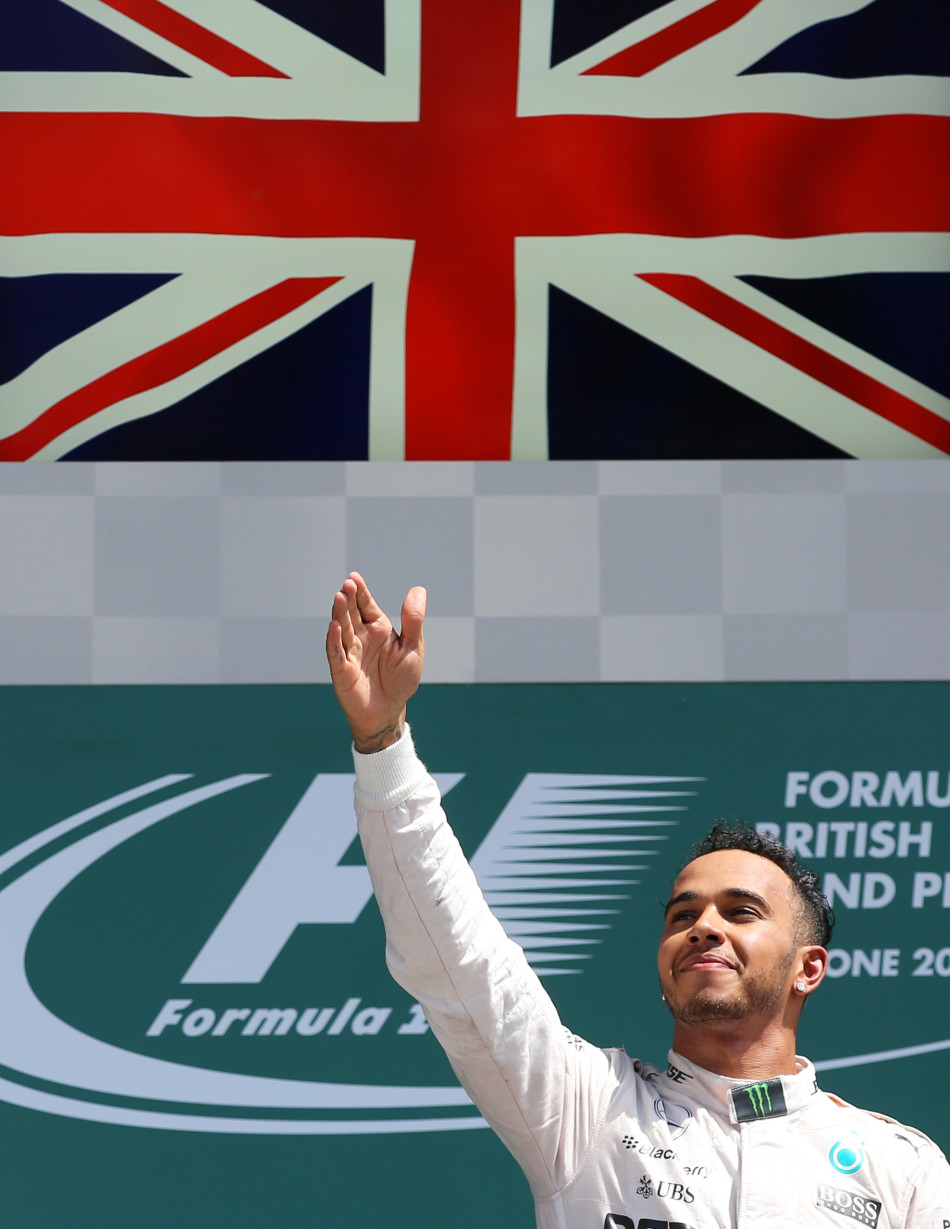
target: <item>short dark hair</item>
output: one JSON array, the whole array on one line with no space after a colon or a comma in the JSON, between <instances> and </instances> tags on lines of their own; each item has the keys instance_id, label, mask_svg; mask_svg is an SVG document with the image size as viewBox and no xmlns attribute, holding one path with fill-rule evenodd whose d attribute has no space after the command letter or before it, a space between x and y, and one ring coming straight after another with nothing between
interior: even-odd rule
<instances>
[{"instance_id":1,"label":"short dark hair","mask_svg":"<svg viewBox=\"0 0 950 1229\"><path fill-rule=\"evenodd\" d=\"M819 887L820 878L818 874L799 863L795 854L773 836L758 832L747 823L719 820L704 838L694 844L683 866L703 855L724 850L739 850L759 855L773 862L786 874L793 884L800 901L802 922L801 933L805 941L827 947L835 924L835 916L828 900Z\"/></svg>"}]
</instances>

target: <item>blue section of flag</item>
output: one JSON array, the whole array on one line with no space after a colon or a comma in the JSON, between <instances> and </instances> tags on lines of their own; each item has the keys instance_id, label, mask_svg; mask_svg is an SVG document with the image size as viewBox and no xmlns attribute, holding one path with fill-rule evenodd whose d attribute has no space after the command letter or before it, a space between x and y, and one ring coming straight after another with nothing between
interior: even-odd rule
<instances>
[{"instance_id":1,"label":"blue section of flag","mask_svg":"<svg viewBox=\"0 0 950 1229\"><path fill-rule=\"evenodd\" d=\"M184 73L59 0L24 0L0 5L0 71L33 72L61 71L78 72L115 72L183 77Z\"/></svg>"},{"instance_id":2,"label":"blue section of flag","mask_svg":"<svg viewBox=\"0 0 950 1229\"><path fill-rule=\"evenodd\" d=\"M843 457L844 453L733 388L552 285L549 294L548 421L550 459L795 459Z\"/></svg>"},{"instance_id":3,"label":"blue section of flag","mask_svg":"<svg viewBox=\"0 0 950 1229\"><path fill-rule=\"evenodd\" d=\"M950 273L866 273L847 276L807 279L748 276L742 279L789 307L947 397L950 392Z\"/></svg>"},{"instance_id":4,"label":"blue section of flag","mask_svg":"<svg viewBox=\"0 0 950 1229\"><path fill-rule=\"evenodd\" d=\"M55 346L121 309L177 276L173 274L123 274L53 274L25 277L0 277L0 384L10 380Z\"/></svg>"},{"instance_id":5,"label":"blue section of flag","mask_svg":"<svg viewBox=\"0 0 950 1229\"><path fill-rule=\"evenodd\" d=\"M598 3L592 3L588 0L559 0L554 9L550 64L555 66L632 22L655 10L663 7L667 0L602 0Z\"/></svg>"},{"instance_id":6,"label":"blue section of flag","mask_svg":"<svg viewBox=\"0 0 950 1229\"><path fill-rule=\"evenodd\" d=\"M257 0L264 6L314 34L381 73L385 71L385 17L384 0L348 0L342 5L339 0Z\"/></svg>"},{"instance_id":7,"label":"blue section of flag","mask_svg":"<svg viewBox=\"0 0 950 1229\"><path fill-rule=\"evenodd\" d=\"M950 46L950 4L945 0L873 0L866 7L852 14L817 23L781 45L745 71L750 74L778 72L812 73L841 78L855 78L899 74L947 76L948 70L948 50Z\"/></svg>"},{"instance_id":8,"label":"blue section of flag","mask_svg":"<svg viewBox=\"0 0 950 1229\"><path fill-rule=\"evenodd\" d=\"M107 431L69 453L65 459L86 461L189 460L356 460L368 458L368 408L372 287L366 287L314 321L165 410Z\"/></svg>"}]
</instances>

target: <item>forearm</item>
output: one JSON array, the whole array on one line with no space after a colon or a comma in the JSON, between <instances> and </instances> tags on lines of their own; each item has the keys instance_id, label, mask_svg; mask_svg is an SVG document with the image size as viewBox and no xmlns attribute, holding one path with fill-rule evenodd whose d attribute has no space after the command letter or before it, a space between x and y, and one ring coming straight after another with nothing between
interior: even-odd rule
<instances>
[{"instance_id":1,"label":"forearm","mask_svg":"<svg viewBox=\"0 0 950 1229\"><path fill-rule=\"evenodd\" d=\"M487 907L473 873L443 813L437 787L414 754L409 731L387 754L354 757L357 770L357 807L359 831L387 935L387 959L394 977L430 1009L449 1013L482 1034L492 1026L487 1020L479 1020L464 1004L480 978L498 977L498 967L509 961L523 967L523 953L509 938Z\"/></svg>"}]
</instances>

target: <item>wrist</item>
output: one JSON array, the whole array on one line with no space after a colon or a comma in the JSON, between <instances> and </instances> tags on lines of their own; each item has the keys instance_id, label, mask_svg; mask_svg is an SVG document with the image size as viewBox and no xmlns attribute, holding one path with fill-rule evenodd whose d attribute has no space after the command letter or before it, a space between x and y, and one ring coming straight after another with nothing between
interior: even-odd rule
<instances>
[{"instance_id":1,"label":"wrist","mask_svg":"<svg viewBox=\"0 0 950 1229\"><path fill-rule=\"evenodd\" d=\"M405 709L392 722L371 730L351 728L354 748L359 754L368 755L373 754L396 743L401 738L405 728Z\"/></svg>"}]
</instances>

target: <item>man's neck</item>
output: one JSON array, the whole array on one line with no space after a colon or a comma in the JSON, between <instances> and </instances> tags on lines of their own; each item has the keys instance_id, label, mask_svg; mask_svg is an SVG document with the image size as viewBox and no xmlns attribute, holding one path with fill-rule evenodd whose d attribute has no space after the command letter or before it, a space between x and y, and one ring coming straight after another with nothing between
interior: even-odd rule
<instances>
[{"instance_id":1,"label":"man's neck","mask_svg":"<svg viewBox=\"0 0 950 1229\"><path fill-rule=\"evenodd\" d=\"M742 1021L744 1027L726 1028L723 1021L715 1027L688 1025L677 1022L674 1030L673 1047L676 1052L697 1065L715 1074L737 1079L760 1080L797 1073L795 1033L782 1027L766 1028L751 1034L748 1021Z\"/></svg>"}]
</instances>

